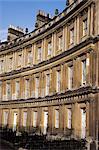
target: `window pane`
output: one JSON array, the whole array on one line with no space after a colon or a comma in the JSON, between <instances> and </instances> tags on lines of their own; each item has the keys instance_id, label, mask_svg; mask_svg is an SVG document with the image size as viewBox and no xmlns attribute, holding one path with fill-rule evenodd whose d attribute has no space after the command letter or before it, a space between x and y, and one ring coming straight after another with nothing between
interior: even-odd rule
<instances>
[{"instance_id":1,"label":"window pane","mask_svg":"<svg viewBox=\"0 0 99 150\"><path fill-rule=\"evenodd\" d=\"M67 115L68 121L67 126L70 130L71 128L71 122L72 116L71 118L72 112L71 114L71 109L67 109Z\"/></svg>"},{"instance_id":2,"label":"window pane","mask_svg":"<svg viewBox=\"0 0 99 150\"><path fill-rule=\"evenodd\" d=\"M37 112L35 110L33 113L33 127L36 127L37 125Z\"/></svg>"},{"instance_id":3,"label":"window pane","mask_svg":"<svg viewBox=\"0 0 99 150\"><path fill-rule=\"evenodd\" d=\"M55 128L59 128L59 110L55 110Z\"/></svg>"},{"instance_id":4,"label":"window pane","mask_svg":"<svg viewBox=\"0 0 99 150\"><path fill-rule=\"evenodd\" d=\"M26 127L27 121L27 112L23 112L23 126Z\"/></svg>"}]
</instances>

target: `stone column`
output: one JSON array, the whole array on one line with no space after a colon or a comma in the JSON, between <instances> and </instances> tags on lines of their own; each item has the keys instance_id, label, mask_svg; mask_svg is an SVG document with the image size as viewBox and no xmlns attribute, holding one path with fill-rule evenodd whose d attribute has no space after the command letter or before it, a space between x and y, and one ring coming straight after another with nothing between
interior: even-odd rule
<instances>
[{"instance_id":1,"label":"stone column","mask_svg":"<svg viewBox=\"0 0 99 150\"><path fill-rule=\"evenodd\" d=\"M79 34L80 30L79 32L80 28L80 25L79 27L80 23L80 18L79 17L81 16L77 16L77 27L76 25L77 31L77 44L79 44L80 40L80 32Z\"/></svg>"},{"instance_id":2,"label":"stone column","mask_svg":"<svg viewBox=\"0 0 99 150\"><path fill-rule=\"evenodd\" d=\"M74 25L74 45L76 45L77 41L77 18L75 18Z\"/></svg>"},{"instance_id":3,"label":"stone column","mask_svg":"<svg viewBox=\"0 0 99 150\"><path fill-rule=\"evenodd\" d=\"M65 32L66 29L64 25L63 30L63 44L62 51L65 51L66 49L66 42L65 39L66 41Z\"/></svg>"},{"instance_id":4,"label":"stone column","mask_svg":"<svg viewBox=\"0 0 99 150\"><path fill-rule=\"evenodd\" d=\"M86 72L87 78L86 76L87 80L86 78L87 84L90 84L90 59L89 61L90 57L90 53L87 53L87 55L86 62L87 60L86 65Z\"/></svg>"},{"instance_id":5,"label":"stone column","mask_svg":"<svg viewBox=\"0 0 99 150\"><path fill-rule=\"evenodd\" d=\"M57 55L56 54L56 47L57 45L56 42L57 44L56 39L57 41L56 36L56 32L54 32L53 37L53 56Z\"/></svg>"},{"instance_id":6,"label":"stone column","mask_svg":"<svg viewBox=\"0 0 99 150\"><path fill-rule=\"evenodd\" d=\"M93 35L94 23L94 4L92 4L91 7L91 16L90 29L90 34Z\"/></svg>"},{"instance_id":7,"label":"stone column","mask_svg":"<svg viewBox=\"0 0 99 150\"><path fill-rule=\"evenodd\" d=\"M90 34L90 19L91 21L90 14L90 5L88 8L88 37Z\"/></svg>"},{"instance_id":8,"label":"stone column","mask_svg":"<svg viewBox=\"0 0 99 150\"><path fill-rule=\"evenodd\" d=\"M68 28L66 24L65 35L65 50L69 49L68 48L68 37L69 39L68 34Z\"/></svg>"}]
</instances>

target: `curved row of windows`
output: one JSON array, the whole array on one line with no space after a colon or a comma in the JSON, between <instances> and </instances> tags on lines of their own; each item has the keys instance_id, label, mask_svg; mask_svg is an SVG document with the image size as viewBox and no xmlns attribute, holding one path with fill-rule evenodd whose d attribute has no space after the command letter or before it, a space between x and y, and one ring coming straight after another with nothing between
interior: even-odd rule
<instances>
[{"instance_id":1,"label":"curved row of windows","mask_svg":"<svg viewBox=\"0 0 99 150\"><path fill-rule=\"evenodd\" d=\"M86 83L89 83L88 79L89 71L89 58L83 57L83 59L77 58L77 60L73 63L65 64L42 72L31 75L20 77L21 78L12 79L0 82L0 99L5 100L17 99L35 97L35 98L42 97L55 94L56 93L60 93L64 91L73 89L73 88L86 85Z\"/></svg>"},{"instance_id":2,"label":"curved row of windows","mask_svg":"<svg viewBox=\"0 0 99 150\"><path fill-rule=\"evenodd\" d=\"M63 111L61 107L61 110L59 106L54 106L52 111L50 111L50 113L48 108L42 108L41 114L39 114L39 112L38 108L31 108L30 110L31 114L26 110L28 109L21 109L21 115L20 115L18 110L16 109L15 109L11 111L10 109L10 114L8 110L3 110L3 114L2 123L4 126L8 125L12 127L14 129L12 130L17 130L17 127L20 126L24 129L26 129L27 125L30 124L29 128L30 127L31 129L35 128L34 129L38 128L39 131L39 128L41 133L45 134L47 133L50 126L52 126L53 130L53 132L58 131L63 125L64 130L68 135L68 131L74 131L72 130L76 128L75 127L73 123L74 117L74 113L72 105L64 105L64 114L66 115L61 115L62 111ZM75 119L76 123L78 122L80 124L79 131L79 135L81 138L85 138L86 136L86 130L87 122L86 117L87 115L86 110L86 106L85 104L81 105L82 104L77 105L77 103L74 107L76 108L76 111L79 111L79 120ZM8 117L11 118L9 123ZM77 135L78 133L78 129L76 133ZM64 123L61 121L64 120ZM18 117L21 116L21 118ZM31 117L30 118L30 119L27 118ZM53 118L52 116L53 113ZM19 123L18 121L19 119ZM40 123L39 121L40 119ZM49 119L50 118L52 119ZM71 132L70 133L71 135Z\"/></svg>"},{"instance_id":3,"label":"curved row of windows","mask_svg":"<svg viewBox=\"0 0 99 150\"><path fill-rule=\"evenodd\" d=\"M9 49L4 55L2 51L2 53L0 56L0 73L3 73L11 71L25 67L31 66L47 60L57 55L58 55L64 51L67 50L77 44L86 39L88 36L93 34L93 32L91 33L92 24L89 24L89 19L91 19L92 21L93 17L92 14L89 14L90 10L94 8L88 7L88 9L82 11L79 16L75 17L75 18L64 25L60 27L59 27L53 32L42 38L42 36L38 41L30 40L27 45L27 43L23 44L16 50L14 52ZM38 37L39 39L39 36Z\"/></svg>"}]
</instances>

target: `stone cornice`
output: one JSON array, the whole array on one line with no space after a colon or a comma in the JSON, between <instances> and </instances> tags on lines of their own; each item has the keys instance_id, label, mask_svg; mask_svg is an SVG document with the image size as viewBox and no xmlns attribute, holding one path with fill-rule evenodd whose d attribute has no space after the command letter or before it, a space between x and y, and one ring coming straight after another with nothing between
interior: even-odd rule
<instances>
[{"instance_id":1,"label":"stone cornice","mask_svg":"<svg viewBox=\"0 0 99 150\"><path fill-rule=\"evenodd\" d=\"M98 40L99 42L99 36L95 37L89 37L84 41L83 41L80 43L71 48L56 56L51 58L51 59L44 61L36 65L34 65L30 67L22 68L18 70L14 70L10 72L2 74L0 76L1 77L9 76L21 73L21 72L25 72L31 70L42 67L43 66L47 65L63 58L78 51L82 48L88 45L89 44L93 44L97 42Z\"/></svg>"},{"instance_id":2,"label":"stone cornice","mask_svg":"<svg viewBox=\"0 0 99 150\"><path fill-rule=\"evenodd\" d=\"M48 32L55 27L57 27L57 25L61 25L61 23L65 20L67 20L67 18L72 18L68 16L72 16L70 15L74 16L74 13L78 11L77 10L84 6L87 6L93 2L93 0L87 0L89 1L83 0L79 1L77 0L68 7L64 9L62 13L61 13L57 16L53 18L50 22L45 24L41 27L38 29L36 29L28 34L14 40L10 43L8 43L5 47L1 47L0 50L0 52L9 50L10 49L14 49L12 48L18 49L19 47L20 46L25 44L23 43L25 43L32 40L33 39L37 38L38 41L39 38L38 37L46 32Z\"/></svg>"},{"instance_id":3,"label":"stone cornice","mask_svg":"<svg viewBox=\"0 0 99 150\"><path fill-rule=\"evenodd\" d=\"M77 98L75 97L79 97L81 96L80 100L81 98L84 102L87 96L87 101L91 100L88 98L88 95L92 94L99 93L99 89L98 87L86 86L83 87L81 87L77 89L67 90L66 92L59 94L55 94L51 96L47 96L43 98L41 97L37 98L21 99L15 100L5 101L1 101L0 103L1 107L3 105L7 105L20 104L24 104L29 103L27 104L31 103L35 104L36 102L36 104L42 102L46 103L47 102L53 102L57 101L59 103L63 100L65 100L70 103L74 102L73 101L73 99ZM82 97L86 96L85 97L85 98Z\"/></svg>"}]
</instances>

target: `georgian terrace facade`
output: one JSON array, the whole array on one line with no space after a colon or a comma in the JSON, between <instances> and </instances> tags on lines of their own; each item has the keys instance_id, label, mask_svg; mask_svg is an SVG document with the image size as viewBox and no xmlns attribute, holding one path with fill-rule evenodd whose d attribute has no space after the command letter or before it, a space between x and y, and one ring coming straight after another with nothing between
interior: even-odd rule
<instances>
[{"instance_id":1,"label":"georgian terrace facade","mask_svg":"<svg viewBox=\"0 0 99 150\"><path fill-rule=\"evenodd\" d=\"M59 15L54 17L50 22L45 24L32 32L14 40L10 42L5 46L0 46L0 116L0 122L2 126L8 125L9 128L13 128L13 130L21 130L22 127L26 130L34 130L38 133L49 134L57 135L55 134L70 136L77 138L86 138L90 137L97 140L98 136L98 114L99 88L99 74L98 70L99 66L99 27L97 26L99 13L98 10L99 2L95 0L77 0L70 5L65 9Z\"/></svg>"}]
</instances>

